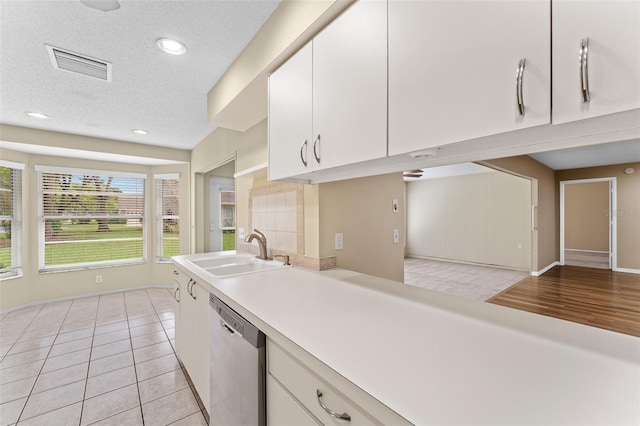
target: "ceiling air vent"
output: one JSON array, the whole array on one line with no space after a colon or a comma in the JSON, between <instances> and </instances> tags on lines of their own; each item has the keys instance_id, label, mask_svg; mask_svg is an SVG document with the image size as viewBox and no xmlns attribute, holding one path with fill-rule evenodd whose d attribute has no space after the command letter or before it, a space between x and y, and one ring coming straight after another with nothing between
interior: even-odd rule
<instances>
[{"instance_id":1,"label":"ceiling air vent","mask_svg":"<svg viewBox=\"0 0 640 426\"><path fill-rule=\"evenodd\" d=\"M105 61L71 52L58 48L47 45L46 46L54 68L80 74L106 81L111 81L111 72L112 65Z\"/></svg>"}]
</instances>

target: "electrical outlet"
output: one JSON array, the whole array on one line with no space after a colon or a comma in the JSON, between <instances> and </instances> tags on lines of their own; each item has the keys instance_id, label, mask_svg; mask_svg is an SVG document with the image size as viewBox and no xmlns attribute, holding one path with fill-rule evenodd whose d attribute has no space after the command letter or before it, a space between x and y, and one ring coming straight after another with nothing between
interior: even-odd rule
<instances>
[{"instance_id":1,"label":"electrical outlet","mask_svg":"<svg viewBox=\"0 0 640 426\"><path fill-rule=\"evenodd\" d=\"M102 275L96 275L95 280L97 284L99 284L103 282L102 277Z\"/></svg>"},{"instance_id":2,"label":"electrical outlet","mask_svg":"<svg viewBox=\"0 0 640 426\"><path fill-rule=\"evenodd\" d=\"M399 203L398 199L393 199L392 204L392 212L394 213L398 213L399 209Z\"/></svg>"},{"instance_id":3,"label":"electrical outlet","mask_svg":"<svg viewBox=\"0 0 640 426\"><path fill-rule=\"evenodd\" d=\"M520 250L524 249L523 248L523 247L522 243L518 243L517 245L517 249Z\"/></svg>"},{"instance_id":4,"label":"electrical outlet","mask_svg":"<svg viewBox=\"0 0 640 426\"><path fill-rule=\"evenodd\" d=\"M398 244L400 239L399 235L399 231L398 229L394 229L393 232L393 242L394 244Z\"/></svg>"},{"instance_id":5,"label":"electrical outlet","mask_svg":"<svg viewBox=\"0 0 640 426\"><path fill-rule=\"evenodd\" d=\"M341 233L336 233L335 236L335 250L342 250L343 248L343 234Z\"/></svg>"},{"instance_id":6,"label":"electrical outlet","mask_svg":"<svg viewBox=\"0 0 640 426\"><path fill-rule=\"evenodd\" d=\"M238 238L242 240L244 240L245 236L245 228L238 228Z\"/></svg>"}]
</instances>

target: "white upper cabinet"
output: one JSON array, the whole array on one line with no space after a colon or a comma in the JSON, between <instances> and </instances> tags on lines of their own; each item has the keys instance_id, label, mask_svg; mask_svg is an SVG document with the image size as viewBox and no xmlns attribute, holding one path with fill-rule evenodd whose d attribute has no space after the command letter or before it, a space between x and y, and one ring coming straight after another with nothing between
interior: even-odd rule
<instances>
[{"instance_id":1,"label":"white upper cabinet","mask_svg":"<svg viewBox=\"0 0 640 426\"><path fill-rule=\"evenodd\" d=\"M387 3L379 0L360 0L333 21L308 44L269 77L269 179L273 180L293 177L312 171L384 157L387 153Z\"/></svg>"},{"instance_id":2,"label":"white upper cabinet","mask_svg":"<svg viewBox=\"0 0 640 426\"><path fill-rule=\"evenodd\" d=\"M402 154L442 145L550 123L550 4L548 0L519 1L410 1L390 0L388 5L389 47L389 155Z\"/></svg>"},{"instance_id":3,"label":"white upper cabinet","mask_svg":"<svg viewBox=\"0 0 640 426\"><path fill-rule=\"evenodd\" d=\"M309 145L313 143L312 136L312 46L310 42L293 56L275 72L269 77L269 156L268 171L270 180L274 180L305 173L309 164Z\"/></svg>"},{"instance_id":4,"label":"white upper cabinet","mask_svg":"<svg viewBox=\"0 0 640 426\"><path fill-rule=\"evenodd\" d=\"M384 157L387 153L387 8L386 1L374 0L360 0L348 9L313 39L313 128L316 151L312 158L315 163L317 154L321 169Z\"/></svg>"},{"instance_id":5,"label":"white upper cabinet","mask_svg":"<svg viewBox=\"0 0 640 426\"><path fill-rule=\"evenodd\" d=\"M553 0L552 5L553 25L552 50L553 72L553 111L552 122L556 124L640 108L640 1L636 0L579 1Z\"/></svg>"}]
</instances>

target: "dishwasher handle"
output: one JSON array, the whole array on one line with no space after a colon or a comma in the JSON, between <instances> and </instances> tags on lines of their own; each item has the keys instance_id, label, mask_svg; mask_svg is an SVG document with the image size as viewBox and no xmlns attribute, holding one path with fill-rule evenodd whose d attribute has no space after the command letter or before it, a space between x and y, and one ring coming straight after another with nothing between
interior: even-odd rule
<instances>
[{"instance_id":1,"label":"dishwasher handle","mask_svg":"<svg viewBox=\"0 0 640 426\"><path fill-rule=\"evenodd\" d=\"M225 331L231 335L235 334L235 332L233 328L232 328L228 325L221 319L220 320L220 324L223 329L225 329Z\"/></svg>"},{"instance_id":2,"label":"dishwasher handle","mask_svg":"<svg viewBox=\"0 0 640 426\"><path fill-rule=\"evenodd\" d=\"M256 348L263 348L266 344L266 338L265 334L226 304L212 294L210 294L210 306L220 319L224 322L225 326L232 330L253 346Z\"/></svg>"}]
</instances>

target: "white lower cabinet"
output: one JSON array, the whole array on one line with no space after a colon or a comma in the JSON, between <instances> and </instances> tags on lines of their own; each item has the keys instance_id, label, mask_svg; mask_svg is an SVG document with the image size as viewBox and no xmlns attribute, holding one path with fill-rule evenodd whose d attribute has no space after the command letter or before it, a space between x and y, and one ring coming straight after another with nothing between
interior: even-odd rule
<instances>
[{"instance_id":1,"label":"white lower cabinet","mask_svg":"<svg viewBox=\"0 0 640 426\"><path fill-rule=\"evenodd\" d=\"M302 350L295 356L268 338L267 345L268 384L267 390L268 424L274 426L293 424L315 424L316 418L318 423L326 425L404 425L410 423L327 367ZM286 417L290 412L292 416L291 420ZM296 423L293 419L301 419Z\"/></svg>"},{"instance_id":2,"label":"white lower cabinet","mask_svg":"<svg viewBox=\"0 0 640 426\"><path fill-rule=\"evenodd\" d=\"M179 285L179 319L176 315L176 353L189 375L202 402L209 413L210 390L209 366L210 362L210 319L209 292L183 271L176 268L177 275L174 275L174 279Z\"/></svg>"}]
</instances>

